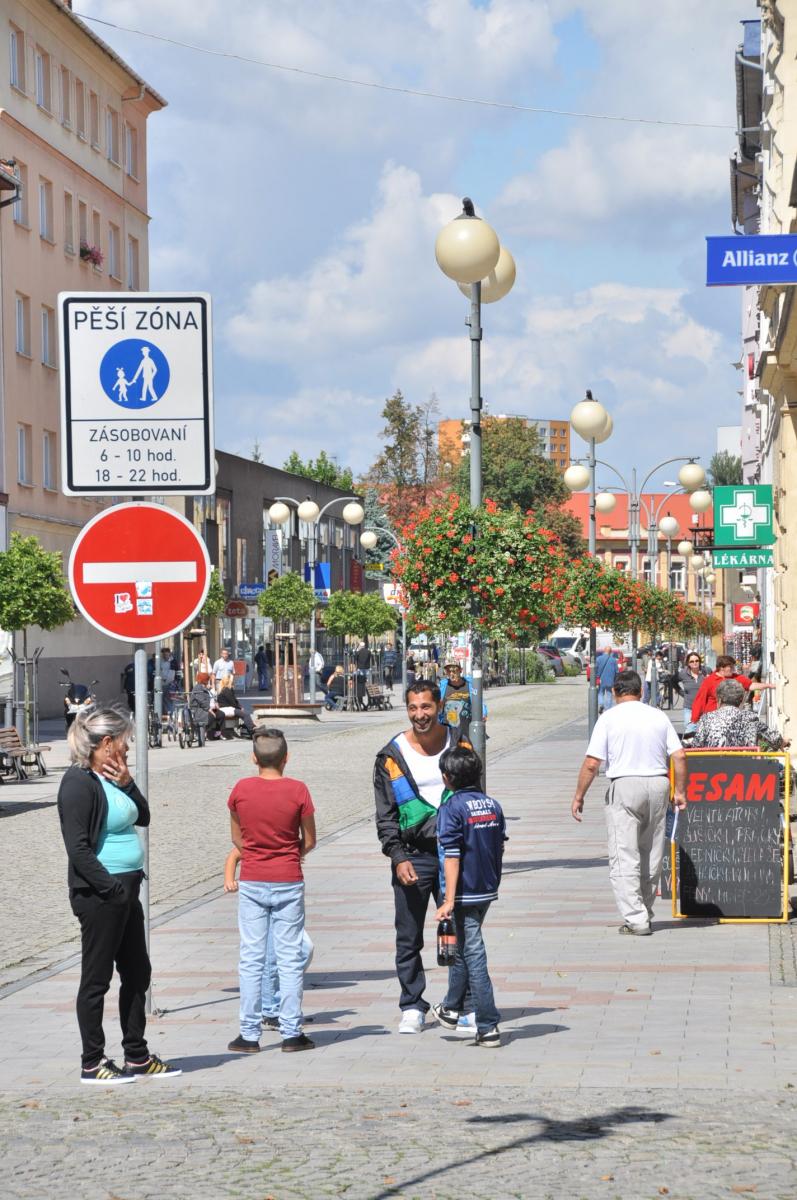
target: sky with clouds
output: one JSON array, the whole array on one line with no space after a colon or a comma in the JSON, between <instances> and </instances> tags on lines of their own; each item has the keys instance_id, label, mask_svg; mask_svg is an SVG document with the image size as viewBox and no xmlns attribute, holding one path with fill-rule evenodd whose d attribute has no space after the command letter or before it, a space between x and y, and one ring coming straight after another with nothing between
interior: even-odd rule
<instances>
[{"instance_id":1,"label":"sky with clouds","mask_svg":"<svg viewBox=\"0 0 797 1200\"><path fill-rule=\"evenodd\" d=\"M712 455L718 425L738 424L739 293L704 287L705 234L730 233L728 159L735 145L734 51L742 36L738 21L757 17L755 0L657 0L352 0L73 0L76 13L231 55L222 58L96 24L92 27L170 102L149 120L151 288L211 291L214 300L217 445L247 455L257 438L268 462L280 465L292 450L315 456L321 449L360 472L378 455L383 400L399 387L415 403L437 394L442 416L466 416L470 389L465 300L434 264L434 237L469 194L517 259L518 283L505 299L484 309L483 396L491 411L563 418L588 386L612 411L616 431L603 450L612 463L648 469L661 459L680 454ZM504 103L722 126L700 129L523 113L344 85L243 62L236 55L333 75Z\"/></svg>"}]
</instances>

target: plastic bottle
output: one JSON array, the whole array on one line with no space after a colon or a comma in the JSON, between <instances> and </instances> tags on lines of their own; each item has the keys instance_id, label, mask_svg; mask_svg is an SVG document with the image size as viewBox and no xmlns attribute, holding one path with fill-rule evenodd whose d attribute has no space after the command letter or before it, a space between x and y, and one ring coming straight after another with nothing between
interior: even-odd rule
<instances>
[{"instance_id":1,"label":"plastic bottle","mask_svg":"<svg viewBox=\"0 0 797 1200\"><path fill-rule=\"evenodd\" d=\"M437 937L437 961L439 966L450 966L455 962L457 940L453 922L450 918L444 918L438 922Z\"/></svg>"}]
</instances>

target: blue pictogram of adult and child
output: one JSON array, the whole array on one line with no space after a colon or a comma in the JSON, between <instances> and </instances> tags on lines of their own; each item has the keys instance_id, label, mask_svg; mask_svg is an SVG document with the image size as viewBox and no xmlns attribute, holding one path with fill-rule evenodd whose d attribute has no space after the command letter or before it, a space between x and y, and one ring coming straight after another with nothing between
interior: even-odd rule
<instances>
[{"instance_id":1,"label":"blue pictogram of adult and child","mask_svg":"<svg viewBox=\"0 0 797 1200\"><path fill-rule=\"evenodd\" d=\"M149 408L163 398L169 386L170 372L168 361L162 351L151 342L141 339L126 339L114 344L104 355L100 365L100 383L105 393L111 401L123 408L132 410Z\"/></svg>"}]
</instances>

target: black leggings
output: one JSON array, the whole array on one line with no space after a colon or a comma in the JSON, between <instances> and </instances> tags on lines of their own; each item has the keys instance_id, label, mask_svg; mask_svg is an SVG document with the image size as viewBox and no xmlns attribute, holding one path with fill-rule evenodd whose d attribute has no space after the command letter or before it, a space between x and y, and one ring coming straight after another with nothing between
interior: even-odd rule
<instances>
[{"instance_id":1,"label":"black leggings","mask_svg":"<svg viewBox=\"0 0 797 1200\"><path fill-rule=\"evenodd\" d=\"M151 968L146 946L143 909L138 898L143 872L115 875L125 892L124 898L117 901L104 900L89 889L78 889L71 899L71 906L80 923L82 956L81 976L76 1005L77 1016L82 1042L82 1067L91 1069L101 1060L105 1049L103 1025L104 999L112 980L115 966L120 976L119 1013L125 1059L132 1061L144 1061L149 1053L145 1035L146 1017L145 1013L146 995L151 980Z\"/></svg>"}]
</instances>

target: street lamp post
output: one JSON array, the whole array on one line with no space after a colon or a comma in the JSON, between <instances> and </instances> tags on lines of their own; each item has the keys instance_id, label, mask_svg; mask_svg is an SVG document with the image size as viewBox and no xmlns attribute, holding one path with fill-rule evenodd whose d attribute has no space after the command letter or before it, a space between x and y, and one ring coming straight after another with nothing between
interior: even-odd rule
<instances>
[{"instance_id":1,"label":"street lamp post","mask_svg":"<svg viewBox=\"0 0 797 1200\"><path fill-rule=\"evenodd\" d=\"M476 216L473 202L465 196L461 214L442 229L436 238L435 255L438 265L445 275L454 280L471 302L468 323L471 348L470 447L470 505L474 510L482 504L482 488L481 305L499 300L510 291L515 279L515 265L511 254L501 245L495 232L487 223ZM471 600L471 640L473 715L470 727L471 740L486 769L486 733L483 715L483 649L479 618L481 611L479 598L473 592Z\"/></svg>"},{"instance_id":2,"label":"street lamp post","mask_svg":"<svg viewBox=\"0 0 797 1200\"><path fill-rule=\"evenodd\" d=\"M404 548L394 533L389 529L383 526L375 526L364 531L360 536L360 544L367 551L373 551L378 543L379 535L388 537L400 551ZM402 653L400 667L401 693L403 697L406 690L406 655L407 651L406 642L406 610L403 604L400 608L402 631Z\"/></svg>"},{"instance_id":3,"label":"street lamp post","mask_svg":"<svg viewBox=\"0 0 797 1200\"><path fill-rule=\"evenodd\" d=\"M365 513L358 497L339 497L330 501L321 508L309 498L300 503L291 497L278 497L269 510L269 516L275 524L282 525L289 519L290 513L289 505L295 507L300 520L306 523L309 529L307 562L311 585L315 591L316 543L318 526L322 517L330 508L339 503L346 504L341 515L346 524L354 526L362 523ZM316 644L316 618L314 606L310 620L309 676L308 680L310 703L315 704L317 683L315 662ZM347 581L343 578L344 589Z\"/></svg>"}]
</instances>

